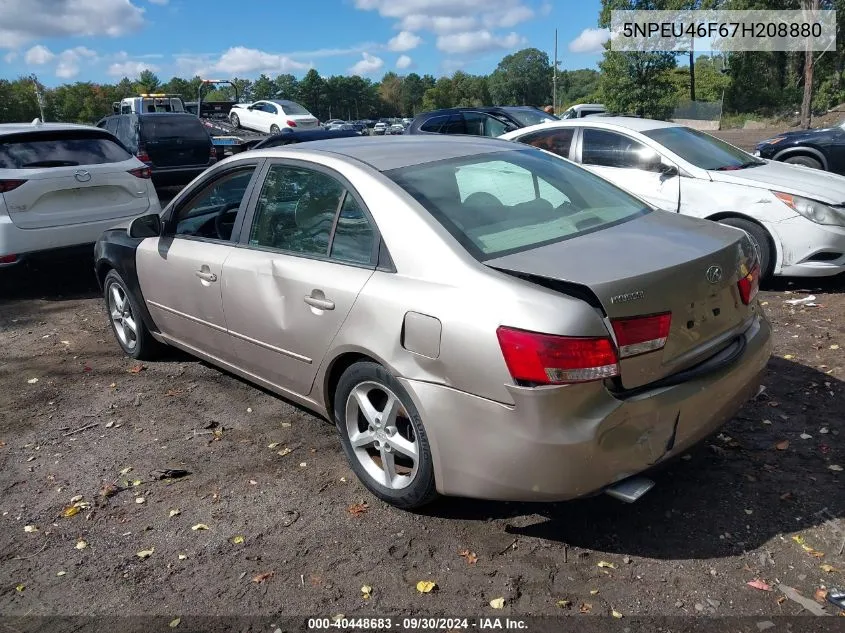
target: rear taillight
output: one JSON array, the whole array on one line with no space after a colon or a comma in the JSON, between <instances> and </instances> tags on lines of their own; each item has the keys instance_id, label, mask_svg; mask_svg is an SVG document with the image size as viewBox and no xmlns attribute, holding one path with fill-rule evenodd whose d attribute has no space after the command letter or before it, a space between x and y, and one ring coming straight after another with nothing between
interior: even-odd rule
<instances>
[{"instance_id":1,"label":"rear taillight","mask_svg":"<svg viewBox=\"0 0 845 633\"><path fill-rule=\"evenodd\" d=\"M132 175L138 178L145 179L151 179L151 169L148 167L141 167L143 168L138 168L127 171Z\"/></svg>"},{"instance_id":2,"label":"rear taillight","mask_svg":"<svg viewBox=\"0 0 845 633\"><path fill-rule=\"evenodd\" d=\"M10 264L14 263L18 260L18 256L15 254L11 254L7 255L0 255L0 264Z\"/></svg>"},{"instance_id":3,"label":"rear taillight","mask_svg":"<svg viewBox=\"0 0 845 633\"><path fill-rule=\"evenodd\" d=\"M296 121L288 120L286 122L289 127L297 127Z\"/></svg>"},{"instance_id":4,"label":"rear taillight","mask_svg":"<svg viewBox=\"0 0 845 633\"><path fill-rule=\"evenodd\" d=\"M617 376L619 372L618 361L612 341L605 337L588 338L559 336L538 333L501 326L496 331L507 367L515 380L539 384L555 384L593 381Z\"/></svg>"},{"instance_id":5,"label":"rear taillight","mask_svg":"<svg viewBox=\"0 0 845 633\"><path fill-rule=\"evenodd\" d=\"M146 163L150 163L152 162L144 146L140 145L136 153L136 157L141 161Z\"/></svg>"},{"instance_id":6,"label":"rear taillight","mask_svg":"<svg viewBox=\"0 0 845 633\"><path fill-rule=\"evenodd\" d=\"M0 179L0 193L3 193L14 190L24 184L27 180L19 179Z\"/></svg>"},{"instance_id":7,"label":"rear taillight","mask_svg":"<svg viewBox=\"0 0 845 633\"><path fill-rule=\"evenodd\" d=\"M671 313L663 313L659 314L620 319L615 319L611 321L617 342L620 358L626 358L658 350L664 347L669 334L671 322Z\"/></svg>"},{"instance_id":8,"label":"rear taillight","mask_svg":"<svg viewBox=\"0 0 845 633\"><path fill-rule=\"evenodd\" d=\"M217 160L217 151L216 147L212 145L209 156L210 160L216 162Z\"/></svg>"},{"instance_id":9,"label":"rear taillight","mask_svg":"<svg viewBox=\"0 0 845 633\"><path fill-rule=\"evenodd\" d=\"M739 293L742 301L745 305L749 305L756 297L759 290L760 276L760 266L756 261L750 271L739 279L738 284Z\"/></svg>"}]
</instances>

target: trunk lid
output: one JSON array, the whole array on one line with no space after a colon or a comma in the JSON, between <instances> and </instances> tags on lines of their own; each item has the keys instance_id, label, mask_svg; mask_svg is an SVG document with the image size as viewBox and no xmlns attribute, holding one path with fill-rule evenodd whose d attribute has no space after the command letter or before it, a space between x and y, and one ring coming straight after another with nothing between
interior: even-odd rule
<instances>
[{"instance_id":1,"label":"trunk lid","mask_svg":"<svg viewBox=\"0 0 845 633\"><path fill-rule=\"evenodd\" d=\"M140 137L154 167L203 166L209 163L212 146L211 140L205 128L196 116L188 114L169 114L165 113L140 116Z\"/></svg>"},{"instance_id":2,"label":"trunk lid","mask_svg":"<svg viewBox=\"0 0 845 633\"><path fill-rule=\"evenodd\" d=\"M743 304L737 285L740 265L745 256L742 248L750 248L742 232L718 223L656 211L625 223L548 245L486 261L487 266L519 275L585 286L593 293L610 320L671 312L672 318L668 339L662 350L620 360L620 377L624 388L635 388L660 379L692 365L715 352L714 346L733 337L755 308ZM715 266L721 271L721 276L715 275Z\"/></svg>"},{"instance_id":3,"label":"trunk lid","mask_svg":"<svg viewBox=\"0 0 845 633\"><path fill-rule=\"evenodd\" d=\"M303 130L314 129L318 127L318 119L311 115L284 115L286 120L295 121L297 130Z\"/></svg>"}]
</instances>

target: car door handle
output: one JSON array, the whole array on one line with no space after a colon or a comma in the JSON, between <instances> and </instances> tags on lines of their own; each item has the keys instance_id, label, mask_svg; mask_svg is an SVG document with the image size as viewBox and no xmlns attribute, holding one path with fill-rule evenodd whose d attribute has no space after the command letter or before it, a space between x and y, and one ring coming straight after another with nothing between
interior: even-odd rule
<instances>
[{"instance_id":1,"label":"car door handle","mask_svg":"<svg viewBox=\"0 0 845 633\"><path fill-rule=\"evenodd\" d=\"M315 297L310 295L304 297L305 303L313 307L323 310L331 310L335 309L335 303L332 301L327 299Z\"/></svg>"},{"instance_id":2,"label":"car door handle","mask_svg":"<svg viewBox=\"0 0 845 633\"><path fill-rule=\"evenodd\" d=\"M212 282L217 282L217 275L213 273L202 270L195 271L195 275L199 278L205 281Z\"/></svg>"}]
</instances>

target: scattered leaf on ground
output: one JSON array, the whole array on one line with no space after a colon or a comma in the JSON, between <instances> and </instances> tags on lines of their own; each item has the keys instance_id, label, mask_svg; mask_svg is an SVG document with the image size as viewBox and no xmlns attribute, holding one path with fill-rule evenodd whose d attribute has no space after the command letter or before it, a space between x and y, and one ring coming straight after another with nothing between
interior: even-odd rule
<instances>
[{"instance_id":1,"label":"scattered leaf on ground","mask_svg":"<svg viewBox=\"0 0 845 633\"><path fill-rule=\"evenodd\" d=\"M188 558L189 557L185 554L179 554L178 557L179 560L184 560Z\"/></svg>"},{"instance_id":2,"label":"scattered leaf on ground","mask_svg":"<svg viewBox=\"0 0 845 633\"><path fill-rule=\"evenodd\" d=\"M179 626L181 620L180 618L176 618L170 622L168 626L171 628L175 628Z\"/></svg>"},{"instance_id":3,"label":"scattered leaf on ground","mask_svg":"<svg viewBox=\"0 0 845 633\"><path fill-rule=\"evenodd\" d=\"M824 604L827 598L828 592L825 588L817 588L814 594L814 598L818 603Z\"/></svg>"},{"instance_id":4,"label":"scattered leaf on ground","mask_svg":"<svg viewBox=\"0 0 845 633\"><path fill-rule=\"evenodd\" d=\"M81 550L82 550L88 547L88 546L87 542L83 540L79 540L75 545L76 549Z\"/></svg>"},{"instance_id":5,"label":"scattered leaf on ground","mask_svg":"<svg viewBox=\"0 0 845 633\"><path fill-rule=\"evenodd\" d=\"M592 604L590 603L586 603L586 602L581 604L579 608L579 612L582 614L588 614L590 613L592 609Z\"/></svg>"},{"instance_id":6,"label":"scattered leaf on ground","mask_svg":"<svg viewBox=\"0 0 845 633\"><path fill-rule=\"evenodd\" d=\"M803 440L805 440L812 439L812 435L810 435L805 432L799 435L799 437Z\"/></svg>"},{"instance_id":7,"label":"scattered leaf on ground","mask_svg":"<svg viewBox=\"0 0 845 633\"><path fill-rule=\"evenodd\" d=\"M37 526L33 525L27 525L23 528L25 532L30 533L37 532L38 530Z\"/></svg>"},{"instance_id":8,"label":"scattered leaf on ground","mask_svg":"<svg viewBox=\"0 0 845 633\"><path fill-rule=\"evenodd\" d=\"M799 544L804 545L805 541L802 535L794 535L790 538L792 538L792 540Z\"/></svg>"},{"instance_id":9,"label":"scattered leaf on ground","mask_svg":"<svg viewBox=\"0 0 845 633\"><path fill-rule=\"evenodd\" d=\"M607 568L616 569L616 567L613 563L605 561L601 561L596 565L600 568Z\"/></svg>"},{"instance_id":10,"label":"scattered leaf on ground","mask_svg":"<svg viewBox=\"0 0 845 633\"><path fill-rule=\"evenodd\" d=\"M61 577L65 575L68 572L61 570L56 573L56 574L57 577Z\"/></svg>"},{"instance_id":11,"label":"scattered leaf on ground","mask_svg":"<svg viewBox=\"0 0 845 633\"><path fill-rule=\"evenodd\" d=\"M28 385L29 384L33 384L37 383L39 379L37 378L31 378L27 380Z\"/></svg>"},{"instance_id":12,"label":"scattered leaf on ground","mask_svg":"<svg viewBox=\"0 0 845 633\"><path fill-rule=\"evenodd\" d=\"M782 451L787 449L789 446L789 441L787 440L782 440L775 445L775 448Z\"/></svg>"},{"instance_id":13,"label":"scattered leaf on ground","mask_svg":"<svg viewBox=\"0 0 845 633\"><path fill-rule=\"evenodd\" d=\"M142 550L136 553L136 556L141 559L145 559L152 555L154 552L154 548L151 548L147 550Z\"/></svg>"},{"instance_id":14,"label":"scattered leaf on ground","mask_svg":"<svg viewBox=\"0 0 845 633\"><path fill-rule=\"evenodd\" d=\"M191 527L191 530L195 531L204 530L209 530L210 528L206 524L200 523Z\"/></svg>"},{"instance_id":15,"label":"scattered leaf on ground","mask_svg":"<svg viewBox=\"0 0 845 633\"><path fill-rule=\"evenodd\" d=\"M555 605L561 608L567 609L571 607L571 601L567 600L558 600Z\"/></svg>"},{"instance_id":16,"label":"scattered leaf on ground","mask_svg":"<svg viewBox=\"0 0 845 633\"><path fill-rule=\"evenodd\" d=\"M821 570L827 573L831 573L838 570L831 565L829 564L823 564L819 566Z\"/></svg>"},{"instance_id":17,"label":"scattered leaf on ground","mask_svg":"<svg viewBox=\"0 0 845 633\"><path fill-rule=\"evenodd\" d=\"M135 499L135 503L137 504L141 504L145 503L145 497L141 496Z\"/></svg>"},{"instance_id":18,"label":"scattered leaf on ground","mask_svg":"<svg viewBox=\"0 0 845 633\"><path fill-rule=\"evenodd\" d=\"M829 349L833 350L837 350L841 347L837 344L832 344L834 345L830 345Z\"/></svg>"},{"instance_id":19,"label":"scattered leaf on ground","mask_svg":"<svg viewBox=\"0 0 845 633\"><path fill-rule=\"evenodd\" d=\"M828 466L828 469L835 472L841 472L843 471L843 467L839 465L835 464L833 464Z\"/></svg>"},{"instance_id":20,"label":"scattered leaf on ground","mask_svg":"<svg viewBox=\"0 0 845 633\"><path fill-rule=\"evenodd\" d=\"M18 584L15 588L17 592L23 592L25 588L25 585L23 584Z\"/></svg>"},{"instance_id":21,"label":"scattered leaf on ground","mask_svg":"<svg viewBox=\"0 0 845 633\"><path fill-rule=\"evenodd\" d=\"M619 612L614 609L611 614L612 614L613 617L619 619L623 618L623 614Z\"/></svg>"},{"instance_id":22,"label":"scattered leaf on ground","mask_svg":"<svg viewBox=\"0 0 845 633\"><path fill-rule=\"evenodd\" d=\"M237 535L232 538L232 542L235 544L240 544L244 543L244 537L241 535Z\"/></svg>"},{"instance_id":23,"label":"scattered leaf on ground","mask_svg":"<svg viewBox=\"0 0 845 633\"><path fill-rule=\"evenodd\" d=\"M123 469L122 469L119 474L122 476L124 476L130 472L132 471L132 467L127 467Z\"/></svg>"},{"instance_id":24,"label":"scattered leaf on ground","mask_svg":"<svg viewBox=\"0 0 845 633\"><path fill-rule=\"evenodd\" d=\"M132 373L135 374L139 373L145 369L147 368L143 365L135 365L128 370L128 373Z\"/></svg>"},{"instance_id":25,"label":"scattered leaf on ground","mask_svg":"<svg viewBox=\"0 0 845 633\"><path fill-rule=\"evenodd\" d=\"M360 516L368 511L368 505L365 501L360 503L352 504L347 509L348 513L354 516Z\"/></svg>"},{"instance_id":26,"label":"scattered leaf on ground","mask_svg":"<svg viewBox=\"0 0 845 633\"><path fill-rule=\"evenodd\" d=\"M76 505L72 505L63 509L61 516L65 518L69 518L74 516L81 511L80 507Z\"/></svg>"},{"instance_id":27,"label":"scattered leaf on ground","mask_svg":"<svg viewBox=\"0 0 845 633\"><path fill-rule=\"evenodd\" d=\"M179 515L182 512L178 509L171 509L169 512L169 517L171 518Z\"/></svg>"},{"instance_id":28,"label":"scattered leaf on ground","mask_svg":"<svg viewBox=\"0 0 845 633\"><path fill-rule=\"evenodd\" d=\"M434 590L437 586L436 581L425 580L421 580L416 584L416 588L418 592L423 593L429 593Z\"/></svg>"},{"instance_id":29,"label":"scattered leaf on ground","mask_svg":"<svg viewBox=\"0 0 845 633\"><path fill-rule=\"evenodd\" d=\"M285 456L291 453L293 449L289 448L290 447L286 447L276 453L280 456Z\"/></svg>"},{"instance_id":30,"label":"scattered leaf on ground","mask_svg":"<svg viewBox=\"0 0 845 633\"><path fill-rule=\"evenodd\" d=\"M268 571L270 572L265 572L257 575L252 578L252 582L257 583L262 583L267 580L273 577L275 573L274 571Z\"/></svg>"},{"instance_id":31,"label":"scattered leaf on ground","mask_svg":"<svg viewBox=\"0 0 845 633\"><path fill-rule=\"evenodd\" d=\"M783 358L787 360L791 360L795 358L794 355L788 354L784 355Z\"/></svg>"},{"instance_id":32,"label":"scattered leaf on ground","mask_svg":"<svg viewBox=\"0 0 845 633\"><path fill-rule=\"evenodd\" d=\"M759 590L766 591L771 591L771 586L759 579L754 579L756 580L748 581L746 584L751 587Z\"/></svg>"},{"instance_id":33,"label":"scattered leaf on ground","mask_svg":"<svg viewBox=\"0 0 845 633\"><path fill-rule=\"evenodd\" d=\"M458 551L458 555L462 557L466 560L469 565L473 565L477 562L478 558L476 554L468 549Z\"/></svg>"},{"instance_id":34,"label":"scattered leaf on ground","mask_svg":"<svg viewBox=\"0 0 845 633\"><path fill-rule=\"evenodd\" d=\"M503 597L491 599L489 603L493 609L503 609L505 601Z\"/></svg>"},{"instance_id":35,"label":"scattered leaf on ground","mask_svg":"<svg viewBox=\"0 0 845 633\"><path fill-rule=\"evenodd\" d=\"M368 585L363 585L361 588L362 596L364 600L369 600L371 597L372 591L372 587Z\"/></svg>"},{"instance_id":36,"label":"scattered leaf on ground","mask_svg":"<svg viewBox=\"0 0 845 633\"><path fill-rule=\"evenodd\" d=\"M270 449L275 449L276 447L280 445L280 443L278 442L274 442L268 445L269 450Z\"/></svg>"},{"instance_id":37,"label":"scattered leaf on ground","mask_svg":"<svg viewBox=\"0 0 845 633\"><path fill-rule=\"evenodd\" d=\"M591 589L589 593L591 594L589 595L596 595L600 592L599 591L598 589Z\"/></svg>"}]
</instances>

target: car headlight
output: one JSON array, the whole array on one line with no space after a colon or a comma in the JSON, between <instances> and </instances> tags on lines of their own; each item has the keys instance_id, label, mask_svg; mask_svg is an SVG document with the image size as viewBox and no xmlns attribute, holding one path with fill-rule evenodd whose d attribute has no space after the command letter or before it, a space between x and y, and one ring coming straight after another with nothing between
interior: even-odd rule
<instances>
[{"instance_id":1,"label":"car headlight","mask_svg":"<svg viewBox=\"0 0 845 633\"><path fill-rule=\"evenodd\" d=\"M845 226L845 213L841 210L830 206L823 203L799 196L781 192L773 192L776 197L789 207L806 218L818 224L826 225Z\"/></svg>"},{"instance_id":2,"label":"car headlight","mask_svg":"<svg viewBox=\"0 0 845 633\"><path fill-rule=\"evenodd\" d=\"M773 138L767 139L759 142L759 145L766 145L764 144L772 145L776 144L784 140L785 140L786 137L775 137Z\"/></svg>"}]
</instances>

